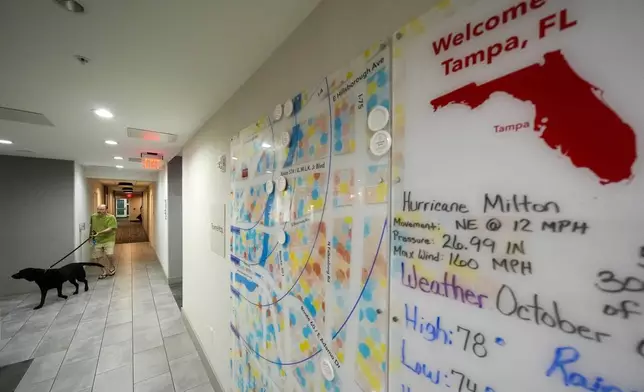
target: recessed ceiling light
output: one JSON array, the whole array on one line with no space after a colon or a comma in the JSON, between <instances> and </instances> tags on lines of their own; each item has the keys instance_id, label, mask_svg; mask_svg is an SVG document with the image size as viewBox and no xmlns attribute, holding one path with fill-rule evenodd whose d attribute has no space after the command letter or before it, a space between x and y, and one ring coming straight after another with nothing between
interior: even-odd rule
<instances>
[{"instance_id":1,"label":"recessed ceiling light","mask_svg":"<svg viewBox=\"0 0 644 392\"><path fill-rule=\"evenodd\" d=\"M98 108L100 109L94 109L93 112L98 116L102 118L107 118L109 119L114 117L114 116L109 110L102 108Z\"/></svg>"},{"instance_id":2,"label":"recessed ceiling light","mask_svg":"<svg viewBox=\"0 0 644 392\"><path fill-rule=\"evenodd\" d=\"M123 157L117 156L115 156L114 159L117 160L123 160Z\"/></svg>"},{"instance_id":3,"label":"recessed ceiling light","mask_svg":"<svg viewBox=\"0 0 644 392\"><path fill-rule=\"evenodd\" d=\"M9 145L13 144L13 142L9 140L0 139L0 144Z\"/></svg>"},{"instance_id":4,"label":"recessed ceiling light","mask_svg":"<svg viewBox=\"0 0 644 392\"><path fill-rule=\"evenodd\" d=\"M264 148L270 148L271 146L271 144L264 142L263 142L261 146Z\"/></svg>"},{"instance_id":5,"label":"recessed ceiling light","mask_svg":"<svg viewBox=\"0 0 644 392\"><path fill-rule=\"evenodd\" d=\"M118 143L116 141L112 140L107 140L106 139L105 144L112 145L117 145Z\"/></svg>"},{"instance_id":6,"label":"recessed ceiling light","mask_svg":"<svg viewBox=\"0 0 644 392\"><path fill-rule=\"evenodd\" d=\"M123 166L121 165L116 165L116 168L119 169L123 169Z\"/></svg>"}]
</instances>

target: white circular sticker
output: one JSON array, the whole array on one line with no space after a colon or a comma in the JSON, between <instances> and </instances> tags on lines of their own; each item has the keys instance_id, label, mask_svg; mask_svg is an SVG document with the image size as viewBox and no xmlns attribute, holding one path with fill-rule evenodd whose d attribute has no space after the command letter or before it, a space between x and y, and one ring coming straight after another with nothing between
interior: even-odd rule
<instances>
[{"instance_id":1,"label":"white circular sticker","mask_svg":"<svg viewBox=\"0 0 644 392\"><path fill-rule=\"evenodd\" d=\"M278 179L277 184L279 192L280 191L285 191L287 187L287 181L286 177L282 176L281 175Z\"/></svg>"},{"instance_id":2,"label":"white circular sticker","mask_svg":"<svg viewBox=\"0 0 644 392\"><path fill-rule=\"evenodd\" d=\"M332 381L334 378L334 371L333 367L331 363L328 359L324 358L320 361L322 376L328 381Z\"/></svg>"},{"instance_id":3,"label":"white circular sticker","mask_svg":"<svg viewBox=\"0 0 644 392\"><path fill-rule=\"evenodd\" d=\"M284 114L286 117L290 117L293 113L293 109L294 109L292 100L290 99L284 103Z\"/></svg>"},{"instance_id":4,"label":"white circular sticker","mask_svg":"<svg viewBox=\"0 0 644 392\"><path fill-rule=\"evenodd\" d=\"M283 108L281 104L279 104L275 107L274 111L273 116L274 114L274 119L275 121L279 121L282 117L283 113Z\"/></svg>"},{"instance_id":5,"label":"white circular sticker","mask_svg":"<svg viewBox=\"0 0 644 392\"><path fill-rule=\"evenodd\" d=\"M290 144L290 132L288 131L283 131L281 135L281 146L284 147L288 147Z\"/></svg>"},{"instance_id":6,"label":"white circular sticker","mask_svg":"<svg viewBox=\"0 0 644 392\"><path fill-rule=\"evenodd\" d=\"M274 190L274 183L272 180L268 180L265 185L266 187L266 191L268 194L272 194Z\"/></svg>"},{"instance_id":7,"label":"white circular sticker","mask_svg":"<svg viewBox=\"0 0 644 392\"><path fill-rule=\"evenodd\" d=\"M391 135L390 137L389 133L383 130L380 130L373 134L370 141L370 150L373 154L377 156L381 156L387 153L390 149L392 142Z\"/></svg>"},{"instance_id":8,"label":"white circular sticker","mask_svg":"<svg viewBox=\"0 0 644 392\"><path fill-rule=\"evenodd\" d=\"M386 107L381 106L377 106L369 113L367 123L368 121L368 126L371 131L378 131L384 129L387 125L389 121L390 116L389 112Z\"/></svg>"},{"instance_id":9,"label":"white circular sticker","mask_svg":"<svg viewBox=\"0 0 644 392\"><path fill-rule=\"evenodd\" d=\"M285 244L287 239L287 235L285 231L283 230L278 233L277 238L278 242L280 245L284 245Z\"/></svg>"}]
</instances>

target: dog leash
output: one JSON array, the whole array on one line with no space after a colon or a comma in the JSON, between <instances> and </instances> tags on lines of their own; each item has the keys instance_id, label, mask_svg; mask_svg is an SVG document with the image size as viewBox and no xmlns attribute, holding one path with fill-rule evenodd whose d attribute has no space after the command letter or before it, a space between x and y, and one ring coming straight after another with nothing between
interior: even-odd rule
<instances>
[{"instance_id":1,"label":"dog leash","mask_svg":"<svg viewBox=\"0 0 644 392\"><path fill-rule=\"evenodd\" d=\"M78 246L66 255L56 262L49 267L48 269L50 269L52 268L61 262L76 251L91 239L93 238L90 236Z\"/></svg>"}]
</instances>

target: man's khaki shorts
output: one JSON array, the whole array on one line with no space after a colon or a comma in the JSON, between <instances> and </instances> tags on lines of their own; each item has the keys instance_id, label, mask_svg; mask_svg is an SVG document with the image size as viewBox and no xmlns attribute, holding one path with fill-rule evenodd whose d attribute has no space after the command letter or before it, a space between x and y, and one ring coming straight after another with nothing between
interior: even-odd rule
<instances>
[{"instance_id":1,"label":"man's khaki shorts","mask_svg":"<svg viewBox=\"0 0 644 392\"><path fill-rule=\"evenodd\" d=\"M93 248L92 257L94 259L98 259L103 257L104 256L110 256L114 254L115 243L113 242L108 242L110 243L95 244Z\"/></svg>"}]
</instances>

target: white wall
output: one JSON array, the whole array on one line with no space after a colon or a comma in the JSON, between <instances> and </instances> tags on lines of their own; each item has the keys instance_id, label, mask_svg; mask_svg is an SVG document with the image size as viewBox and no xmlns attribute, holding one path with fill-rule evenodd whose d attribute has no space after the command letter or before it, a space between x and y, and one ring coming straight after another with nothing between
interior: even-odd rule
<instances>
[{"instance_id":1,"label":"white wall","mask_svg":"<svg viewBox=\"0 0 644 392\"><path fill-rule=\"evenodd\" d=\"M230 261L222 259L210 251L210 210L212 203L225 204L230 196L229 174L215 170L217 157L223 153L229 154L229 138L238 131L254 122L264 114L271 113L274 107L347 63L372 44L388 36L399 27L430 9L437 2L430 0L324 0L258 71L199 131L183 148L183 202L185 207L183 214L183 301L185 314L196 333L215 373L225 390L232 388L229 363L230 331Z\"/></svg>"},{"instance_id":2,"label":"white wall","mask_svg":"<svg viewBox=\"0 0 644 392\"><path fill-rule=\"evenodd\" d=\"M166 210L166 202L168 195L168 171L166 165L162 170L158 172L156 187L156 191L152 195L154 199L154 205L152 206L155 218L154 229L152 234L151 241L161 264L167 277L169 276L168 234L168 223Z\"/></svg>"},{"instance_id":3,"label":"white wall","mask_svg":"<svg viewBox=\"0 0 644 392\"><path fill-rule=\"evenodd\" d=\"M89 237L89 219L91 212L93 206L91 196L92 191L88 185L88 180L86 179L83 166L75 162L74 165L74 225L73 229L74 237L74 247L78 246L82 242ZM82 248L77 251L74 256L77 262L84 261L89 261L90 255L90 251L89 244L85 244Z\"/></svg>"}]
</instances>

